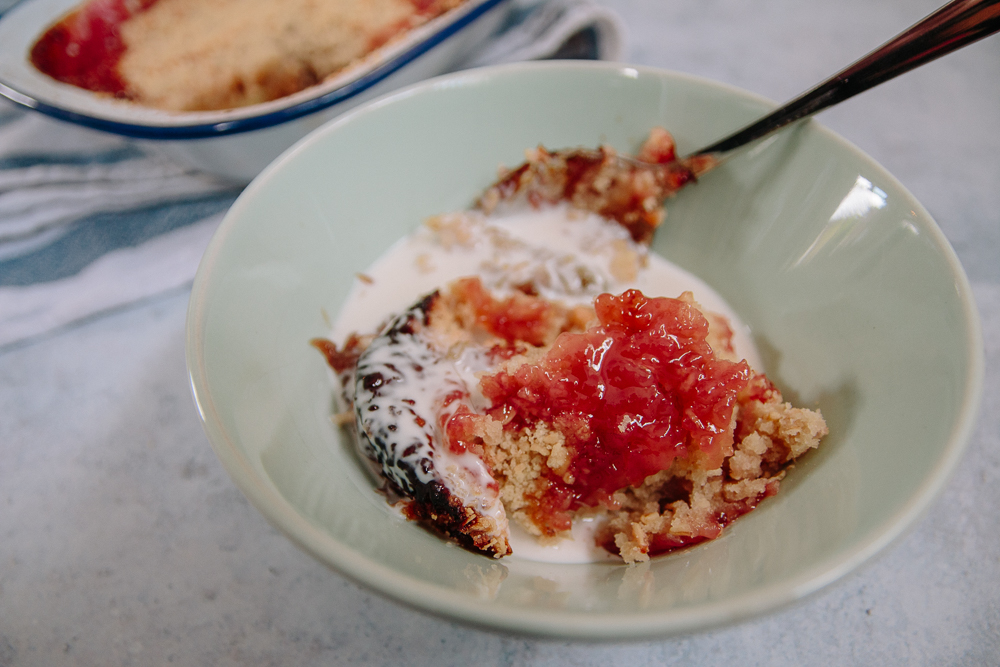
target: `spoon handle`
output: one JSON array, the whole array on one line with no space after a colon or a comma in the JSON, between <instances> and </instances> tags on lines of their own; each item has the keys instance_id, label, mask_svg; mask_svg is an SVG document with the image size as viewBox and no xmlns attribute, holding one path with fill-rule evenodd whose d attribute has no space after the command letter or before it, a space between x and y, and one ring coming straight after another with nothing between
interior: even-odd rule
<instances>
[{"instance_id":1,"label":"spoon handle","mask_svg":"<svg viewBox=\"0 0 1000 667\"><path fill-rule=\"evenodd\" d=\"M727 137L692 154L689 158L702 158L706 164L718 164L722 154L760 138L792 122L804 118L939 57L1000 30L1000 0L953 0L845 69L770 114Z\"/></svg>"}]
</instances>

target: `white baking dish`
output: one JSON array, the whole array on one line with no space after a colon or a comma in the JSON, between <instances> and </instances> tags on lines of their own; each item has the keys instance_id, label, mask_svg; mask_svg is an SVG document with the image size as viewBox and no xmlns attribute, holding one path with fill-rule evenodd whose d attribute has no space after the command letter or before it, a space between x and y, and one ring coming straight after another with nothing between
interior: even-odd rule
<instances>
[{"instance_id":1,"label":"white baking dish","mask_svg":"<svg viewBox=\"0 0 1000 667\"><path fill-rule=\"evenodd\" d=\"M80 0L21 0L0 15L0 95L50 116L103 131L139 139L182 164L240 182L248 182L287 147L329 119L358 104L390 90L450 70L495 31L505 17L510 0L470 0L463 5L419 27L324 82L284 98L242 108L221 111L169 112L118 100L55 81L34 68L27 57L33 43L47 27L78 4Z\"/></svg>"}]
</instances>

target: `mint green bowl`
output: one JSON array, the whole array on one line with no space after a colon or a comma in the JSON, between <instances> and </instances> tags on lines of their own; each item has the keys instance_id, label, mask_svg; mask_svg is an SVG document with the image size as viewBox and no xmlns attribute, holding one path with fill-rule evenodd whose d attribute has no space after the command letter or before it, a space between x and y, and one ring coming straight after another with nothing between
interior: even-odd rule
<instances>
[{"instance_id":1,"label":"mint green bowl","mask_svg":"<svg viewBox=\"0 0 1000 667\"><path fill-rule=\"evenodd\" d=\"M674 133L681 151L695 149L749 121L773 105L764 99L723 85L671 72L609 64L556 62L476 70L427 81L349 113L309 135L264 171L233 205L206 252L195 281L188 315L187 357L194 393L211 445L238 486L267 518L307 552L350 578L409 605L454 619L514 632L589 639L664 636L733 621L778 608L833 582L872 558L915 522L939 493L964 451L980 400L983 370L981 331L968 282L949 244L923 207L881 166L815 121L807 123L720 167L673 199L654 249L712 284L750 325L770 376L792 402L821 408L831 430L822 447L795 466L777 495L729 527L720 539L634 567L614 564L553 565L509 557L498 562L461 550L400 519L375 492L348 441L329 421L332 392L324 362L307 341L326 334L356 274L430 214L466 207L493 178L498 165L519 163L525 147L609 144L635 151L650 127L662 124Z\"/></svg>"}]
</instances>

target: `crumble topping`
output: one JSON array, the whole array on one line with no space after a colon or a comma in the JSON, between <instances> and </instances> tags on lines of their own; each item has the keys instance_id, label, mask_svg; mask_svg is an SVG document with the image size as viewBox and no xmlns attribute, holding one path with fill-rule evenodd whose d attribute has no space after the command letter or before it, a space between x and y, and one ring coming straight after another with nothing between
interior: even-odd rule
<instances>
[{"instance_id":1,"label":"crumble topping","mask_svg":"<svg viewBox=\"0 0 1000 667\"><path fill-rule=\"evenodd\" d=\"M228 109L278 99L324 81L400 35L461 4L462 0L287 0L275 3L269 0L89 0L49 28L31 48L31 61L36 68L59 81L165 110L184 111Z\"/></svg>"}]
</instances>

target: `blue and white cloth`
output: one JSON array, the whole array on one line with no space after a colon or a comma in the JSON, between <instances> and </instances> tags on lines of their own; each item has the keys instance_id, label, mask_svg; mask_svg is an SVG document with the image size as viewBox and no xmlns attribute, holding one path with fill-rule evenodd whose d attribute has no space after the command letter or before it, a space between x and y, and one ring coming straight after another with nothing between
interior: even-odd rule
<instances>
[{"instance_id":1,"label":"blue and white cloth","mask_svg":"<svg viewBox=\"0 0 1000 667\"><path fill-rule=\"evenodd\" d=\"M209 239L240 190L211 176L188 171L122 137L64 123L18 107L0 97L0 354L99 316L176 291L188 289ZM530 2L516 4L506 25L465 67L552 57L567 57L618 60L624 51L624 29L615 14L586 0L550 0L540 5Z\"/></svg>"}]
</instances>

